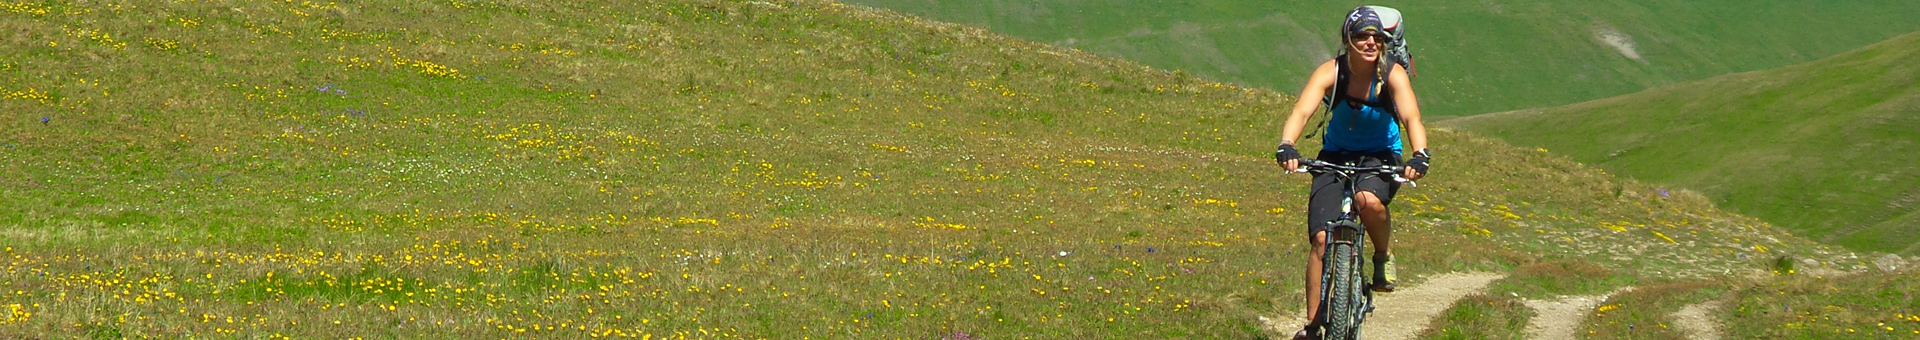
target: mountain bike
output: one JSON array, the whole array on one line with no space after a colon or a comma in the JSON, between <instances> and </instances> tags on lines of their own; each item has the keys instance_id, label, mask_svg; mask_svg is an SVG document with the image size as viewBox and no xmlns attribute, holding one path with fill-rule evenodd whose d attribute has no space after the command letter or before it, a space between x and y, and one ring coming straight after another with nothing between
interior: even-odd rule
<instances>
[{"instance_id":1,"label":"mountain bike","mask_svg":"<svg viewBox=\"0 0 1920 340\"><path fill-rule=\"evenodd\" d=\"M1321 339L1336 340L1359 339L1360 325L1374 309L1372 291L1368 288L1369 272L1363 270L1366 238L1366 227L1359 221L1354 200L1357 183L1365 176L1385 176L1397 182L1412 183L1399 175L1405 171L1405 166L1387 166L1365 167L1337 164L1301 158L1302 172L1336 175L1344 190L1340 216L1327 227L1326 251L1322 256L1321 301L1317 320L1324 320Z\"/></svg>"}]
</instances>

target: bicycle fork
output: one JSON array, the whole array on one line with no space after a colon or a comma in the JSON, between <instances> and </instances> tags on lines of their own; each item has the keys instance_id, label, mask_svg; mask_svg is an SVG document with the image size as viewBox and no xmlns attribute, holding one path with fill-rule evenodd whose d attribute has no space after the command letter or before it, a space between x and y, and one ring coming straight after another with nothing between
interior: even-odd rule
<instances>
[{"instance_id":1,"label":"bicycle fork","mask_svg":"<svg viewBox=\"0 0 1920 340\"><path fill-rule=\"evenodd\" d=\"M1342 215L1329 226L1326 242L1326 253L1322 254L1323 269L1320 290L1320 308L1314 317L1331 327L1345 327L1339 330L1329 329L1327 334L1333 338L1356 339L1359 334L1359 326L1375 308L1372 302L1373 292L1366 287L1371 278L1365 266L1364 248L1366 233L1365 226L1360 223L1354 213L1353 200L1355 185L1350 181L1347 186L1341 207ZM1336 272L1337 268L1345 268L1344 272ZM1334 298L1342 295L1348 298Z\"/></svg>"},{"instance_id":2,"label":"bicycle fork","mask_svg":"<svg viewBox=\"0 0 1920 340\"><path fill-rule=\"evenodd\" d=\"M1347 268L1354 268L1356 277L1362 282L1371 282L1371 274L1365 266L1364 247L1360 237L1365 237L1363 229L1337 223L1330 229L1327 244L1327 253L1322 255L1321 298L1322 302L1320 312L1324 314L1327 310L1326 301L1333 288L1331 284L1334 279L1333 275L1328 275L1324 272L1333 267L1333 261L1344 261L1351 264ZM1371 302L1373 293L1371 289L1361 289L1364 295L1364 312L1371 312L1375 309ZM1337 258L1332 249L1336 246L1349 246L1354 249L1351 254L1344 258ZM1368 286L1362 283L1363 288Z\"/></svg>"},{"instance_id":3,"label":"bicycle fork","mask_svg":"<svg viewBox=\"0 0 1920 340\"><path fill-rule=\"evenodd\" d=\"M1342 233L1342 241L1352 241L1355 250L1352 257L1344 260L1352 261L1352 267L1358 270L1356 276L1360 278L1359 282L1368 283L1368 288L1362 289L1363 299L1362 297L1363 308L1357 318L1362 321L1375 310L1375 306L1372 302L1373 298L1373 291L1370 286L1374 279L1371 274L1370 268L1364 266L1369 265L1369 261L1365 261L1365 238L1367 237L1365 224L1359 223L1359 217L1355 214L1353 202L1355 196L1358 178L1347 184L1342 205L1342 215L1344 220L1353 221L1353 225L1359 228L1349 229Z\"/></svg>"}]
</instances>

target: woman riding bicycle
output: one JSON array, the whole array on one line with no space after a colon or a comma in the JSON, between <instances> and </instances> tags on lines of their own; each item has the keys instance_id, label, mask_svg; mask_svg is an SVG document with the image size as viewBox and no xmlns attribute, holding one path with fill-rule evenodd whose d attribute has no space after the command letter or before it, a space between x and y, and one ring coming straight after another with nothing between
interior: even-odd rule
<instances>
[{"instance_id":1,"label":"woman riding bicycle","mask_svg":"<svg viewBox=\"0 0 1920 340\"><path fill-rule=\"evenodd\" d=\"M1428 171L1425 131L1406 68L1383 57L1387 42L1401 37L1389 36L1390 28L1382 23L1398 23L1397 13L1388 13L1386 18L1366 5L1349 12L1341 30L1345 47L1340 55L1320 65L1309 78L1283 128L1281 144L1276 152L1276 160L1289 172L1300 169L1300 155L1293 144L1321 103L1309 98L1321 98L1331 91L1335 94L1318 159L1326 162L1364 166L1401 165L1403 123L1408 147L1413 151L1403 178L1416 181ZM1308 256L1305 291L1310 322L1295 338L1317 337L1320 320L1313 318L1319 311L1322 257L1326 247L1326 227L1341 214L1344 189L1333 174L1321 174L1312 179L1308 207L1308 237L1313 247ZM1373 175L1360 178L1353 201L1370 240L1375 244L1373 291L1391 292L1397 279L1390 253L1391 219L1387 208L1400 184Z\"/></svg>"}]
</instances>

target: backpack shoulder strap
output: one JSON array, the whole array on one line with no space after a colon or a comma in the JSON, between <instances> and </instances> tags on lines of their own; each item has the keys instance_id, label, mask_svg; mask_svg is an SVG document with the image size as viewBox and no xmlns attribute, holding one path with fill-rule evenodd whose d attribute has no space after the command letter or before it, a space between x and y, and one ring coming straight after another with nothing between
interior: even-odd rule
<instances>
[{"instance_id":1,"label":"backpack shoulder strap","mask_svg":"<svg viewBox=\"0 0 1920 340\"><path fill-rule=\"evenodd\" d=\"M1335 57L1336 67L1336 82L1323 99L1323 102L1329 111L1333 110L1340 103L1345 100L1345 96L1346 90L1350 83L1349 70L1349 66L1343 54Z\"/></svg>"},{"instance_id":2,"label":"backpack shoulder strap","mask_svg":"<svg viewBox=\"0 0 1920 340\"><path fill-rule=\"evenodd\" d=\"M1331 120L1332 110L1345 100L1345 90L1349 83L1348 68L1344 55L1339 55L1334 58L1336 63L1336 82L1333 86L1323 97L1323 109L1328 113L1328 117L1320 122L1319 126L1313 129L1309 130L1303 139L1312 138L1324 130L1326 126Z\"/></svg>"},{"instance_id":3,"label":"backpack shoulder strap","mask_svg":"<svg viewBox=\"0 0 1920 340\"><path fill-rule=\"evenodd\" d=\"M1376 106L1389 109L1397 112L1397 106L1394 101L1392 87L1389 82L1390 77L1393 67L1391 65L1383 73L1376 77L1376 81L1374 85L1379 87L1376 94L1371 99Z\"/></svg>"},{"instance_id":4,"label":"backpack shoulder strap","mask_svg":"<svg viewBox=\"0 0 1920 340\"><path fill-rule=\"evenodd\" d=\"M1387 70L1386 76L1380 77L1380 92L1377 98L1380 107L1385 108L1394 116L1396 122L1402 130L1406 129L1407 120L1401 116L1397 104L1394 100L1392 87L1389 83L1390 76L1393 71L1393 67L1389 66ZM1408 68L1409 77L1413 76Z\"/></svg>"}]
</instances>

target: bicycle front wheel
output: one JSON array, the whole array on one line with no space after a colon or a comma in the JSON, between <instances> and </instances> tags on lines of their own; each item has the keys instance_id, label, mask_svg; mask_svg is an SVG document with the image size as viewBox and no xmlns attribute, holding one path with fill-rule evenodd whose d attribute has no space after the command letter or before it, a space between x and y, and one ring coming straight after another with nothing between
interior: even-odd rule
<instances>
[{"instance_id":1,"label":"bicycle front wheel","mask_svg":"<svg viewBox=\"0 0 1920 340\"><path fill-rule=\"evenodd\" d=\"M1358 321L1361 312L1364 286L1360 277L1355 245L1345 242L1329 242L1328 257L1326 263L1328 270L1326 274L1331 278L1328 282L1327 298L1322 308L1327 310L1326 340L1345 340L1358 339L1359 328Z\"/></svg>"}]
</instances>

